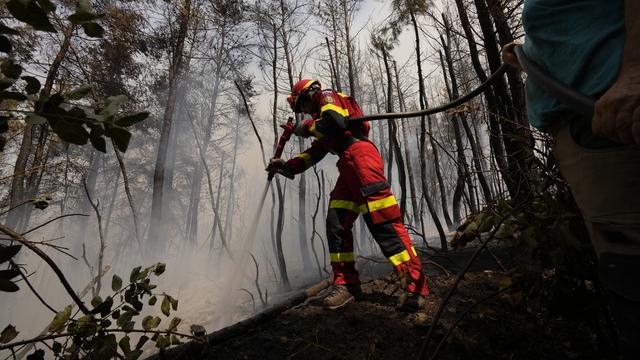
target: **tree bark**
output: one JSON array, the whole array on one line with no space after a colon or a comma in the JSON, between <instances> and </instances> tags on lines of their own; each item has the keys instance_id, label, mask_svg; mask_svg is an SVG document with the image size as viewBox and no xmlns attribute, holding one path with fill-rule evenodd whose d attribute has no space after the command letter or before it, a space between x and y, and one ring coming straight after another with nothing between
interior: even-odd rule
<instances>
[{"instance_id":1,"label":"tree bark","mask_svg":"<svg viewBox=\"0 0 640 360\"><path fill-rule=\"evenodd\" d=\"M171 60L169 75L169 90L163 118L159 143L158 148L153 181L153 189L150 226L149 236L147 241L161 244L165 243L163 224L164 222L162 208L164 204L164 192L165 168L174 112L176 104L178 83L182 69L184 44L189 26L191 9L191 0L183 0L180 11L179 25L177 37Z\"/></svg>"}]
</instances>

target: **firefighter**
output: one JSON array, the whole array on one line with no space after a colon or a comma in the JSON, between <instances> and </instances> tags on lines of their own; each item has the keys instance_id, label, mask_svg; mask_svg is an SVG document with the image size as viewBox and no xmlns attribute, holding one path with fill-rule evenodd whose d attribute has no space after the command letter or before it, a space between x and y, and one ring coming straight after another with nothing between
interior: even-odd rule
<instances>
[{"instance_id":1,"label":"firefighter","mask_svg":"<svg viewBox=\"0 0 640 360\"><path fill-rule=\"evenodd\" d=\"M323 89L318 81L304 78L295 84L291 95L286 99L294 112L310 114L312 118L301 122L292 130L296 136L316 138L308 149L290 160L272 159L270 166L295 174L301 173L321 160L330 152L339 156L337 164L339 176L330 195L330 203L326 221L326 230L334 281L333 285L323 302L326 309L337 309L353 301L360 293L360 280L355 266L352 227L355 220L362 214L371 233L405 285L405 290L398 300L398 308L422 308L429 291L420 260L414 248L410 237L402 222L400 209L385 177L382 159L376 147L368 138L370 126L367 122L349 123L349 117L363 117L361 109L352 97L331 90Z\"/></svg>"}]
</instances>

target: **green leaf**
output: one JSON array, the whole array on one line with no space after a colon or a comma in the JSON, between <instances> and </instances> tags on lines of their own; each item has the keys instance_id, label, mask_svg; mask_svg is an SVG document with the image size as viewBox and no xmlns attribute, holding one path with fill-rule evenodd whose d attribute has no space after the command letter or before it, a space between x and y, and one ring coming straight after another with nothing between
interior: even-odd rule
<instances>
[{"instance_id":1,"label":"green leaf","mask_svg":"<svg viewBox=\"0 0 640 360\"><path fill-rule=\"evenodd\" d=\"M125 360L137 360L143 353L143 351L139 349L135 349L137 350L134 350L125 355Z\"/></svg>"},{"instance_id":2,"label":"green leaf","mask_svg":"<svg viewBox=\"0 0 640 360\"><path fill-rule=\"evenodd\" d=\"M200 325L194 324L190 326L190 330L193 335L199 337L203 336L206 334L206 330Z\"/></svg>"},{"instance_id":3,"label":"green leaf","mask_svg":"<svg viewBox=\"0 0 640 360\"><path fill-rule=\"evenodd\" d=\"M0 334L0 344L4 344L8 343L15 338L16 338L19 333L13 325L8 325Z\"/></svg>"},{"instance_id":4,"label":"green leaf","mask_svg":"<svg viewBox=\"0 0 640 360\"><path fill-rule=\"evenodd\" d=\"M51 333L58 333L64 329L66 323L69 319L71 315L72 306L68 304L65 309L57 313L47 329Z\"/></svg>"},{"instance_id":5,"label":"green leaf","mask_svg":"<svg viewBox=\"0 0 640 360\"><path fill-rule=\"evenodd\" d=\"M115 124L122 127L127 127L131 126L148 118L150 114L149 112L139 112L137 113L130 114L122 117L115 121Z\"/></svg>"},{"instance_id":6,"label":"green leaf","mask_svg":"<svg viewBox=\"0 0 640 360\"><path fill-rule=\"evenodd\" d=\"M55 355L59 354L62 350L62 345L60 342L54 341L52 345L52 350Z\"/></svg>"},{"instance_id":7,"label":"green leaf","mask_svg":"<svg viewBox=\"0 0 640 360\"><path fill-rule=\"evenodd\" d=\"M118 344L115 334L110 334L105 336L99 336L94 339L93 349L95 350L95 358L100 359L110 359L114 358L117 353Z\"/></svg>"},{"instance_id":8,"label":"green leaf","mask_svg":"<svg viewBox=\"0 0 640 360\"><path fill-rule=\"evenodd\" d=\"M122 329L132 328L133 324L133 322L131 321L133 317L133 313L129 312L128 312L121 313L116 322L116 325Z\"/></svg>"},{"instance_id":9,"label":"green leaf","mask_svg":"<svg viewBox=\"0 0 640 360\"><path fill-rule=\"evenodd\" d=\"M22 66L13 62L12 60L4 60L0 66L0 72L7 77L14 79L18 79L20 76L23 70Z\"/></svg>"},{"instance_id":10,"label":"green leaf","mask_svg":"<svg viewBox=\"0 0 640 360\"><path fill-rule=\"evenodd\" d=\"M41 88L41 84L37 78L30 76L23 76L22 79L27 82L27 85L25 89L25 92L30 95L36 94L40 89Z\"/></svg>"},{"instance_id":11,"label":"green leaf","mask_svg":"<svg viewBox=\"0 0 640 360\"><path fill-rule=\"evenodd\" d=\"M149 339L146 335L142 335L144 336L141 336L136 345L135 350L140 350Z\"/></svg>"},{"instance_id":12,"label":"green leaf","mask_svg":"<svg viewBox=\"0 0 640 360\"><path fill-rule=\"evenodd\" d=\"M171 304L172 309L175 311L177 310L178 306L178 300L170 296L168 296L169 300Z\"/></svg>"},{"instance_id":13,"label":"green leaf","mask_svg":"<svg viewBox=\"0 0 640 360\"><path fill-rule=\"evenodd\" d=\"M0 279L0 292L15 292L19 290L19 288L16 284L9 280L6 280Z\"/></svg>"},{"instance_id":14,"label":"green leaf","mask_svg":"<svg viewBox=\"0 0 640 360\"><path fill-rule=\"evenodd\" d=\"M57 32L49 20L46 11L38 5L36 1L30 0L11 0L5 4L10 13L18 20L26 23L30 25L35 29L50 32Z\"/></svg>"},{"instance_id":15,"label":"green leaf","mask_svg":"<svg viewBox=\"0 0 640 360\"><path fill-rule=\"evenodd\" d=\"M51 1L47 0L37 0L43 10L48 13L48 12L52 12L56 10L56 7Z\"/></svg>"},{"instance_id":16,"label":"green leaf","mask_svg":"<svg viewBox=\"0 0 640 360\"><path fill-rule=\"evenodd\" d=\"M60 119L56 121L53 127L54 130L59 137L66 142L78 145L83 145L87 143L89 138L89 133L82 125L78 124L73 124L65 120Z\"/></svg>"},{"instance_id":17,"label":"green leaf","mask_svg":"<svg viewBox=\"0 0 640 360\"><path fill-rule=\"evenodd\" d=\"M129 336L124 336L118 343L124 354L126 355L131 352L130 340Z\"/></svg>"},{"instance_id":18,"label":"green leaf","mask_svg":"<svg viewBox=\"0 0 640 360\"><path fill-rule=\"evenodd\" d=\"M20 32L14 29L2 24L0 24L0 34L16 35L20 35Z\"/></svg>"},{"instance_id":19,"label":"green leaf","mask_svg":"<svg viewBox=\"0 0 640 360\"><path fill-rule=\"evenodd\" d=\"M37 350L36 350L31 354L26 357L26 360L44 360L45 353L44 350L40 349L39 349Z\"/></svg>"},{"instance_id":20,"label":"green leaf","mask_svg":"<svg viewBox=\"0 0 640 360\"><path fill-rule=\"evenodd\" d=\"M75 24L80 24L92 22L101 18L104 17L104 14L97 14L90 11L78 11L68 17L68 20Z\"/></svg>"},{"instance_id":21,"label":"green leaf","mask_svg":"<svg viewBox=\"0 0 640 360\"><path fill-rule=\"evenodd\" d=\"M166 268L166 264L162 263L157 263L153 271L155 275L158 276L165 272Z\"/></svg>"},{"instance_id":22,"label":"green leaf","mask_svg":"<svg viewBox=\"0 0 640 360\"><path fill-rule=\"evenodd\" d=\"M123 128L117 127L112 127L107 129L106 135L110 137L121 152L126 152L132 135L130 132Z\"/></svg>"},{"instance_id":23,"label":"green leaf","mask_svg":"<svg viewBox=\"0 0 640 360\"><path fill-rule=\"evenodd\" d=\"M64 93L64 98L68 99L69 100L77 100L81 99L85 96L91 91L92 87L91 85L83 85L79 87L65 94Z\"/></svg>"},{"instance_id":24,"label":"green leaf","mask_svg":"<svg viewBox=\"0 0 640 360\"><path fill-rule=\"evenodd\" d=\"M160 349L164 349L169 346L170 346L170 338L167 334L167 336L159 336L157 340L156 341L156 347Z\"/></svg>"},{"instance_id":25,"label":"green leaf","mask_svg":"<svg viewBox=\"0 0 640 360\"><path fill-rule=\"evenodd\" d=\"M156 296L152 296L148 301L148 303L150 306L154 306L155 305L157 301L157 297Z\"/></svg>"},{"instance_id":26,"label":"green leaf","mask_svg":"<svg viewBox=\"0 0 640 360\"><path fill-rule=\"evenodd\" d=\"M100 314L103 317L108 315L111 311L114 302L112 297L108 296L99 306L94 309L95 312Z\"/></svg>"},{"instance_id":27,"label":"green leaf","mask_svg":"<svg viewBox=\"0 0 640 360\"><path fill-rule=\"evenodd\" d=\"M81 25L83 28L87 36L95 38L102 38L104 35L104 29L97 23L93 22L89 22L87 23L82 23Z\"/></svg>"},{"instance_id":28,"label":"green leaf","mask_svg":"<svg viewBox=\"0 0 640 360\"><path fill-rule=\"evenodd\" d=\"M181 344L181 342L177 336L172 334L171 337L171 345L176 345Z\"/></svg>"},{"instance_id":29,"label":"green leaf","mask_svg":"<svg viewBox=\"0 0 640 360\"><path fill-rule=\"evenodd\" d=\"M35 125L39 125L46 124L48 120L44 117L36 114L35 113L31 113L26 116L25 121L30 124Z\"/></svg>"},{"instance_id":30,"label":"green leaf","mask_svg":"<svg viewBox=\"0 0 640 360\"><path fill-rule=\"evenodd\" d=\"M170 314L170 310L171 304L168 296L165 296L162 302L161 306L161 310L162 312L165 316L169 316Z\"/></svg>"},{"instance_id":31,"label":"green leaf","mask_svg":"<svg viewBox=\"0 0 640 360\"><path fill-rule=\"evenodd\" d=\"M122 287L122 280L118 275L114 274L112 278L112 283L111 285L112 291L116 292L120 290Z\"/></svg>"},{"instance_id":32,"label":"green leaf","mask_svg":"<svg viewBox=\"0 0 640 360\"><path fill-rule=\"evenodd\" d=\"M180 323L181 323L182 319L178 318L179 317L174 317L171 321L167 329L167 331L175 331Z\"/></svg>"},{"instance_id":33,"label":"green leaf","mask_svg":"<svg viewBox=\"0 0 640 360\"><path fill-rule=\"evenodd\" d=\"M133 269L132 270L129 281L133 283L134 282L136 282L142 268L141 266L138 266Z\"/></svg>"},{"instance_id":34,"label":"green leaf","mask_svg":"<svg viewBox=\"0 0 640 360\"><path fill-rule=\"evenodd\" d=\"M96 296L91 300L91 304L94 308L98 306L104 302L100 296Z\"/></svg>"},{"instance_id":35,"label":"green leaf","mask_svg":"<svg viewBox=\"0 0 640 360\"><path fill-rule=\"evenodd\" d=\"M0 270L0 280L10 280L20 275L20 271L14 269L10 269L8 270Z\"/></svg>"},{"instance_id":36,"label":"green leaf","mask_svg":"<svg viewBox=\"0 0 640 360\"><path fill-rule=\"evenodd\" d=\"M4 91L0 91L0 99L9 100L23 101L27 100L27 96L23 94L18 92Z\"/></svg>"},{"instance_id":37,"label":"green leaf","mask_svg":"<svg viewBox=\"0 0 640 360\"><path fill-rule=\"evenodd\" d=\"M104 153L106 153L106 141L104 137L102 136L103 132L102 128L94 127L90 133L90 140L92 145L98 150Z\"/></svg>"},{"instance_id":38,"label":"green leaf","mask_svg":"<svg viewBox=\"0 0 640 360\"><path fill-rule=\"evenodd\" d=\"M94 318L89 315L85 315L78 319L77 322L76 334L81 336L86 337L92 336L96 334L98 330L98 326Z\"/></svg>"},{"instance_id":39,"label":"green leaf","mask_svg":"<svg viewBox=\"0 0 640 360\"><path fill-rule=\"evenodd\" d=\"M2 35L0 35L0 51L4 52L5 53L10 53L12 49L12 44L10 40L6 36Z\"/></svg>"},{"instance_id":40,"label":"green leaf","mask_svg":"<svg viewBox=\"0 0 640 360\"><path fill-rule=\"evenodd\" d=\"M16 79L11 78L7 77L3 77L1 78L0 79L0 90L4 90L14 85L16 81Z\"/></svg>"},{"instance_id":41,"label":"green leaf","mask_svg":"<svg viewBox=\"0 0 640 360\"><path fill-rule=\"evenodd\" d=\"M149 315L144 317L141 324L144 330L148 331L152 329L152 325L154 317L154 316Z\"/></svg>"},{"instance_id":42,"label":"green leaf","mask_svg":"<svg viewBox=\"0 0 640 360\"><path fill-rule=\"evenodd\" d=\"M12 245L8 246L0 245L0 264L6 262L10 259L14 257L20 250L22 246L23 245Z\"/></svg>"}]
</instances>

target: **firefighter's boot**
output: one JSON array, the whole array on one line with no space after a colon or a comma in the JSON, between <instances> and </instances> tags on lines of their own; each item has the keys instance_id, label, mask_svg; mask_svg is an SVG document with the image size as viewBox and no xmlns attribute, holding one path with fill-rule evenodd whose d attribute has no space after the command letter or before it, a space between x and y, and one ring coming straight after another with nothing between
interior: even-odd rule
<instances>
[{"instance_id":1,"label":"firefighter's boot","mask_svg":"<svg viewBox=\"0 0 640 360\"><path fill-rule=\"evenodd\" d=\"M417 294L404 291L399 297L396 305L396 309L402 311L415 312L425 310L427 302L425 297Z\"/></svg>"},{"instance_id":2,"label":"firefighter's boot","mask_svg":"<svg viewBox=\"0 0 640 360\"><path fill-rule=\"evenodd\" d=\"M334 310L342 307L355 300L356 296L360 296L360 290L359 286L355 285L347 286L349 285L333 285L328 295L323 299L323 304L326 309Z\"/></svg>"}]
</instances>

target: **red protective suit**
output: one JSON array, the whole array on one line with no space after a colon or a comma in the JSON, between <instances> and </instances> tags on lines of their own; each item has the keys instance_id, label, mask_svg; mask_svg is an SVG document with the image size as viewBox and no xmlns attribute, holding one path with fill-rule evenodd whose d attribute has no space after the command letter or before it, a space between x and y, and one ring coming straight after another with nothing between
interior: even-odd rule
<instances>
[{"instance_id":1,"label":"red protective suit","mask_svg":"<svg viewBox=\"0 0 640 360\"><path fill-rule=\"evenodd\" d=\"M340 156L337 165L340 173L334 189L331 193L326 225L328 243L335 284L356 284L360 282L355 265L353 246L352 226L357 217L362 214L368 227L383 253L393 265L400 275L409 274L412 280L407 289L411 292L426 296L429 292L422 266L402 221L400 209L385 177L382 159L375 145L367 138L370 128L368 122L348 124L349 117L359 117L363 115L359 106L353 98L331 90L322 90L316 92L312 98L317 113L312 114L313 119L304 121L304 136L312 136L316 138L311 147L287 162L286 166L294 174L301 173L325 157L329 151Z\"/></svg>"}]
</instances>

